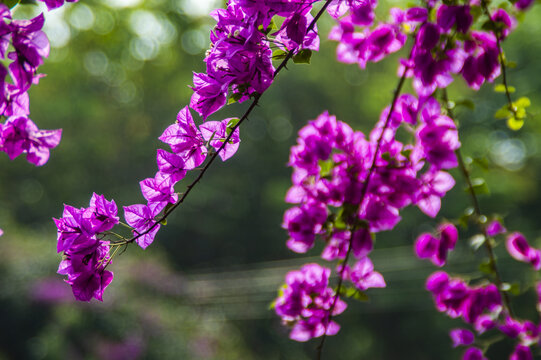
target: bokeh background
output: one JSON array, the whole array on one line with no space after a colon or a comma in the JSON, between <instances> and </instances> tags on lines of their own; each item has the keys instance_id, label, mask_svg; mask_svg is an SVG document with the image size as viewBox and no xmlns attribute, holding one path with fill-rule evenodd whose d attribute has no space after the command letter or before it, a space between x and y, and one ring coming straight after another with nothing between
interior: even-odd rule
<instances>
[{"instance_id":1,"label":"bokeh background","mask_svg":"<svg viewBox=\"0 0 541 360\"><path fill-rule=\"evenodd\" d=\"M212 19L206 14L221 3L207 0L85 0L47 13L46 30L52 46L51 55L40 70L48 75L31 89L31 118L43 129L63 128L63 139L46 166L37 169L22 158L11 161L5 156L0 156L0 223L6 234L0 239L0 359L313 359L317 342L299 343L288 340L288 332L269 308L287 271L318 259L319 247L304 255L293 254L285 247L286 233L280 228L291 171L285 166L298 129L326 109L359 130L369 131L390 99L397 82L395 63L402 52L379 64L370 64L366 70L335 62L335 44L322 37L321 51L313 56L311 65L290 65L264 95L261 104L241 129L242 142L238 153L226 164L216 163L146 251L132 245L110 265L116 276L104 295L104 302L75 303L70 289L56 273L60 257L56 252L56 230L51 217L61 217L63 203L86 207L93 191L115 199L119 207L142 202L138 182L156 172L155 154L161 132L175 120L176 113L189 102L192 71L202 71ZM431 230L441 218L458 219L470 204L458 171L452 172L458 183L445 199L439 220L431 220L412 207L405 210L396 231L379 234L372 261L387 280L388 289L369 291L369 303L349 302L349 309L336 319L342 326L341 332L327 341L324 357L328 359L458 359L462 350L452 349L447 331L462 324L460 320L450 320L434 309L430 295L424 288L424 280L436 268L415 258L411 246L418 233ZM504 121L493 119L493 113L504 104L504 96L486 85L478 94L468 90L460 80L453 84L449 95L456 101L473 99L476 108L457 107L463 151L473 163L473 175L485 178L491 193L480 198L485 214L502 214L509 230L522 230L534 245L541 245L540 210L541 145L539 56L541 52L541 11L535 7L505 43L506 56L519 64L508 74L519 95L531 97L532 105L525 127L516 133L507 129ZM534 274L525 271L529 267L505 258L501 244L497 251L505 280L518 281L523 293L512 298L518 315L536 320L533 291L526 286ZM475 279L483 276L477 267L485 253L472 251L467 244L475 229L461 229L459 249L450 256L450 269ZM235 104L211 117L215 120L242 114L247 104ZM505 358L512 343L502 342L489 353L492 359ZM29 17L45 9L27 5L17 8L17 17ZM333 23L326 17L318 26L325 35ZM400 4L392 0L380 6L379 17L383 19L386 8Z\"/></svg>"}]
</instances>

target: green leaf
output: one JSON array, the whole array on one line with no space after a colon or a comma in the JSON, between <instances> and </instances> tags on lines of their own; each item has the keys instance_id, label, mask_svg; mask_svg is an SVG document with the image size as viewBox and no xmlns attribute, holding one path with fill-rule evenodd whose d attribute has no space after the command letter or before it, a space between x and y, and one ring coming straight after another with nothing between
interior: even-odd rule
<instances>
[{"instance_id":1,"label":"green leaf","mask_svg":"<svg viewBox=\"0 0 541 360\"><path fill-rule=\"evenodd\" d=\"M241 120L238 118L231 118L228 123L226 129L226 133L228 137L231 133L232 133L233 129L238 123Z\"/></svg>"},{"instance_id":2,"label":"green leaf","mask_svg":"<svg viewBox=\"0 0 541 360\"><path fill-rule=\"evenodd\" d=\"M233 129L231 128L233 128L239 123L240 119L238 118L232 118L228 121L227 128Z\"/></svg>"},{"instance_id":3,"label":"green leaf","mask_svg":"<svg viewBox=\"0 0 541 360\"><path fill-rule=\"evenodd\" d=\"M7 6L7 7L11 9L15 7L19 2L19 0L1 0L1 2Z\"/></svg>"},{"instance_id":4,"label":"green leaf","mask_svg":"<svg viewBox=\"0 0 541 360\"><path fill-rule=\"evenodd\" d=\"M285 51L280 49L276 49L278 50L274 50L272 54L272 59L276 60L280 60L286 58L288 53L288 52Z\"/></svg>"},{"instance_id":5,"label":"green leaf","mask_svg":"<svg viewBox=\"0 0 541 360\"><path fill-rule=\"evenodd\" d=\"M335 163L331 160L333 159L330 159L325 161L323 160L319 160L318 163L320 170L320 175L322 178L330 176L334 167Z\"/></svg>"},{"instance_id":6,"label":"green leaf","mask_svg":"<svg viewBox=\"0 0 541 360\"><path fill-rule=\"evenodd\" d=\"M506 119L510 116L512 115L512 114L507 105L504 106L495 112L494 117L497 119Z\"/></svg>"},{"instance_id":7,"label":"green leaf","mask_svg":"<svg viewBox=\"0 0 541 360\"><path fill-rule=\"evenodd\" d=\"M475 23L475 20L481 16L483 12L482 8L479 6L472 5L470 8L470 12L473 18Z\"/></svg>"},{"instance_id":8,"label":"green leaf","mask_svg":"<svg viewBox=\"0 0 541 360\"><path fill-rule=\"evenodd\" d=\"M489 162L487 158L485 157L477 157L473 158L473 163L480 168L485 171L488 171L489 169Z\"/></svg>"},{"instance_id":9,"label":"green leaf","mask_svg":"<svg viewBox=\"0 0 541 360\"><path fill-rule=\"evenodd\" d=\"M384 152L381 156L382 159L390 162L392 160L391 156L389 152Z\"/></svg>"},{"instance_id":10,"label":"green leaf","mask_svg":"<svg viewBox=\"0 0 541 360\"><path fill-rule=\"evenodd\" d=\"M475 105L473 101L469 99L462 99L457 101L456 102L456 106L463 106L473 111L475 110Z\"/></svg>"},{"instance_id":11,"label":"green leaf","mask_svg":"<svg viewBox=\"0 0 541 360\"><path fill-rule=\"evenodd\" d=\"M465 229L469 228L468 227L469 220L470 216L463 214L457 221L458 225Z\"/></svg>"},{"instance_id":12,"label":"green leaf","mask_svg":"<svg viewBox=\"0 0 541 360\"><path fill-rule=\"evenodd\" d=\"M473 178L471 181L474 193L478 195L483 194L489 194L490 192L485 180L482 178Z\"/></svg>"},{"instance_id":13,"label":"green leaf","mask_svg":"<svg viewBox=\"0 0 541 360\"><path fill-rule=\"evenodd\" d=\"M515 118L516 117L512 116L511 117L507 119L507 124L508 128L514 131L518 131L519 130L523 127L524 123L524 120Z\"/></svg>"},{"instance_id":14,"label":"green leaf","mask_svg":"<svg viewBox=\"0 0 541 360\"><path fill-rule=\"evenodd\" d=\"M306 64L310 64L311 57L312 55L312 51L308 49L301 49L297 54L293 56L293 62L299 64L305 63Z\"/></svg>"},{"instance_id":15,"label":"green leaf","mask_svg":"<svg viewBox=\"0 0 541 360\"><path fill-rule=\"evenodd\" d=\"M508 68L516 68L517 64L515 61L508 61L506 65L507 65Z\"/></svg>"},{"instance_id":16,"label":"green leaf","mask_svg":"<svg viewBox=\"0 0 541 360\"><path fill-rule=\"evenodd\" d=\"M263 26L264 25L259 25L258 30L267 35L272 31L277 29L276 22L275 24L274 18L272 18L270 23L268 27L264 29Z\"/></svg>"},{"instance_id":17,"label":"green leaf","mask_svg":"<svg viewBox=\"0 0 541 360\"><path fill-rule=\"evenodd\" d=\"M493 266L491 265L490 261L484 261L486 262L482 262L479 266L479 270L485 274L490 275L492 275L494 272Z\"/></svg>"},{"instance_id":18,"label":"green leaf","mask_svg":"<svg viewBox=\"0 0 541 360\"><path fill-rule=\"evenodd\" d=\"M363 292L353 287L346 287L342 286L340 289L339 295L345 297L354 299L360 301L365 302L369 301L369 297Z\"/></svg>"},{"instance_id":19,"label":"green leaf","mask_svg":"<svg viewBox=\"0 0 541 360\"><path fill-rule=\"evenodd\" d=\"M163 214L165 214L176 204L170 203L168 203L165 207L163 211Z\"/></svg>"},{"instance_id":20,"label":"green leaf","mask_svg":"<svg viewBox=\"0 0 541 360\"><path fill-rule=\"evenodd\" d=\"M531 100L527 97L521 97L513 103L516 107L521 107L523 108L531 106Z\"/></svg>"},{"instance_id":21,"label":"green leaf","mask_svg":"<svg viewBox=\"0 0 541 360\"><path fill-rule=\"evenodd\" d=\"M500 93L504 93L506 92L506 88L504 84L499 84L494 87L494 91ZM508 85L507 90L509 93L513 93L516 91L515 87L511 86L509 86Z\"/></svg>"},{"instance_id":22,"label":"green leaf","mask_svg":"<svg viewBox=\"0 0 541 360\"><path fill-rule=\"evenodd\" d=\"M229 105L236 102L242 98L243 94L244 93L238 92L230 95L228 101L228 105Z\"/></svg>"},{"instance_id":23,"label":"green leaf","mask_svg":"<svg viewBox=\"0 0 541 360\"><path fill-rule=\"evenodd\" d=\"M470 245L475 251L479 249L485 242L486 241L486 237L485 236L481 234L477 234L470 238Z\"/></svg>"},{"instance_id":24,"label":"green leaf","mask_svg":"<svg viewBox=\"0 0 541 360\"><path fill-rule=\"evenodd\" d=\"M401 153L403 156L409 159L412 152L412 149L404 149L406 150L402 150Z\"/></svg>"}]
</instances>

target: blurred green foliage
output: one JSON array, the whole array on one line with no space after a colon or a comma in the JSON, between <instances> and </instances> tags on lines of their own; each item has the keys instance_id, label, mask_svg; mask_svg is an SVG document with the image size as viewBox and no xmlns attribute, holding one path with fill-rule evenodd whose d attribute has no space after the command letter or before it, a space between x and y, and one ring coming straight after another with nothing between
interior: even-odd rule
<instances>
[{"instance_id":1,"label":"blurred green foliage","mask_svg":"<svg viewBox=\"0 0 541 360\"><path fill-rule=\"evenodd\" d=\"M212 20L206 15L214 3L191 0L85 0L47 13L47 31L54 49L41 71L49 75L31 90L31 117L42 129L63 128L63 139L46 166L37 169L21 158L11 162L5 155L0 158L3 171L0 181L0 223L6 234L0 240L0 359L306 359L314 356L316 343L294 343L287 338L287 331L268 308L286 272L316 258L295 255L285 248L286 233L280 228L290 171L285 165L297 130L325 109L358 129L368 132L390 100L396 81L396 55L382 63L369 65L366 71L334 61L335 43L322 39L321 51L312 55L310 66L292 63L261 99L261 105L242 128L240 152L225 165L215 164L183 206L172 215L152 246L146 252L133 245L111 265L116 278L107 290L104 303L74 303L68 286L55 273L60 257L55 253L56 233L51 217L61 217L62 203L86 207L93 191L115 199L120 206L143 202L137 182L155 173L155 154L160 133L175 120L176 113L189 102L192 71L201 71ZM535 8L504 44L507 58L518 64L509 74L518 96L528 96L532 103L522 130L510 132L504 120L495 120L493 115L506 101L488 85L475 95L459 80L451 87L450 98L456 103L464 154L468 155L474 176L484 178L491 195L480 196L485 213L505 215L508 229L523 231L534 245L541 245L539 180L541 176L540 125L541 83L537 78L538 59L541 9ZM407 209L397 230L378 235L374 263L387 279L388 289L369 291L370 303L350 303L348 311L337 319L343 328L339 335L329 339L325 352L328 359L457 359L462 350L452 350L447 330L462 324L436 312L423 281L435 268L414 258L410 246L417 235L437 224L414 209ZM485 255L470 251L467 239L475 234L474 229L466 229L459 249L450 256L451 270L467 274L473 279L482 277L477 265ZM441 216L457 220L469 204L458 172L454 173L458 185L444 200ZM525 267L510 260L502 260L503 278L526 283ZM513 298L518 315L532 318L532 291L523 287L524 294ZM215 120L241 115L247 104L235 104L213 116ZM29 5L19 6L17 16L24 18L43 10ZM333 23L324 18L319 26L324 35ZM496 360L506 342L489 353Z\"/></svg>"}]
</instances>

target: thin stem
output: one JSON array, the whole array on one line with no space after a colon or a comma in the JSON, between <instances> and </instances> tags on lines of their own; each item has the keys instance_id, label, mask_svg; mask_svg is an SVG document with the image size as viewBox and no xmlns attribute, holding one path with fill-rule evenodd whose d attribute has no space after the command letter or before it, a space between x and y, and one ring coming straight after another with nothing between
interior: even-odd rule
<instances>
[{"instance_id":1,"label":"thin stem","mask_svg":"<svg viewBox=\"0 0 541 360\"><path fill-rule=\"evenodd\" d=\"M507 292L502 290L502 286L503 282L497 264L491 241L493 239L487 235L486 222L482 220L483 216L476 193L475 192L470 173L468 170L463 158L460 148L455 151L458 161L460 171L467 185L474 211L476 223L485 238L484 245L489 257L490 268L492 269L497 287L504 301L505 307L509 315L513 316L513 312L511 307L511 303ZM447 111L449 117L455 122L455 118L452 109L448 106L449 101L446 89L442 89L442 95Z\"/></svg>"},{"instance_id":2,"label":"thin stem","mask_svg":"<svg viewBox=\"0 0 541 360\"><path fill-rule=\"evenodd\" d=\"M119 225L120 225L131 230L133 230L133 228L129 225L128 224L121 221L119 221Z\"/></svg>"},{"instance_id":3,"label":"thin stem","mask_svg":"<svg viewBox=\"0 0 541 360\"><path fill-rule=\"evenodd\" d=\"M114 250L110 257L109 258L104 265L102 269L102 272L112 261L112 260L120 248L120 246L116 246Z\"/></svg>"},{"instance_id":4,"label":"thin stem","mask_svg":"<svg viewBox=\"0 0 541 360\"><path fill-rule=\"evenodd\" d=\"M109 230L109 231L104 232L104 234L111 235L112 235L124 241L125 241L129 240L125 237L115 232ZM122 243L114 243L110 245L113 246L114 246Z\"/></svg>"},{"instance_id":5,"label":"thin stem","mask_svg":"<svg viewBox=\"0 0 541 360\"><path fill-rule=\"evenodd\" d=\"M225 147L236 130L248 117L256 106L257 106L262 94L257 93L253 96L253 100L249 107L242 116L236 125L232 128L230 133L217 151L211 156L209 161L208 161L194 181L188 185L184 193L173 206L170 207L161 217L156 220L152 226L148 229L127 240L126 242L130 243L147 234L154 229L172 213L186 198L191 191L199 182L215 160L219 154ZM321 8L308 27L306 33L314 30L316 23L328 7L332 0L326 0L325 4ZM293 56L295 54L295 50L290 50L286 56L275 70L273 76L273 80L279 74L281 70L285 68L288 62Z\"/></svg>"},{"instance_id":6,"label":"thin stem","mask_svg":"<svg viewBox=\"0 0 541 360\"><path fill-rule=\"evenodd\" d=\"M381 133L377 141L375 152L372 161L367 177L362 186L359 204L354 212L355 214L357 212L359 207L363 202L367 192L372 174L373 174L376 168L377 160L377 156L381 147L382 141L385 133L389 125L397 101L400 94L406 78L406 74L410 68L406 67L399 81L395 90L390 108ZM330 308L328 312L328 317L325 326L325 331L322 336L320 343L317 348L317 359L320 360L322 356L322 351L325 343L327 328L332 319L332 312L334 311L340 292L343 282L344 275L347 263L350 257L352 247L351 245L354 232L358 229L355 224L351 230L351 235L348 244L348 249L341 270L340 268L339 278L335 294Z\"/></svg>"},{"instance_id":7,"label":"thin stem","mask_svg":"<svg viewBox=\"0 0 541 360\"><path fill-rule=\"evenodd\" d=\"M504 85L505 93L508 104L508 109L512 112L515 117L517 116L517 110L512 101L509 89L508 80L507 82L506 66L500 39L500 32L496 30L497 26L495 22L492 18L491 14L487 6L486 1L482 0L481 3L483 10L488 18L491 24L492 32L496 38L496 42L498 51L498 59L500 64L502 75L502 84Z\"/></svg>"}]
</instances>

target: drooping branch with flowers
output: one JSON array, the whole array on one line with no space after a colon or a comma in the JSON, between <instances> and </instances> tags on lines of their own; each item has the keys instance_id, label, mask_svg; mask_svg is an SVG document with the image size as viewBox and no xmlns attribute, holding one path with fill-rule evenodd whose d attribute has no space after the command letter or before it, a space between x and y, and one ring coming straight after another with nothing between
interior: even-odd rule
<instances>
[{"instance_id":1,"label":"drooping branch with flowers","mask_svg":"<svg viewBox=\"0 0 541 360\"><path fill-rule=\"evenodd\" d=\"M496 115L506 119L511 130L519 130L525 120L528 99L512 100L502 43L517 24L515 16L531 6L531 1L520 1L497 8L489 2L450 2L426 1L406 9L392 8L386 21L377 20L375 0L326 0L312 17L314 1L230 0L225 8L210 13L217 23L210 35L211 46L205 57L206 73L194 73L190 105L181 109L175 121L159 138L169 148L156 150L157 173L139 182L145 203L124 206L124 222L120 221L116 202L94 193L88 207L76 208L66 204L61 218L54 220L58 230L57 251L63 255L58 271L72 288L76 300L101 299L114 274L107 268L132 242L144 249L151 245L170 214L182 204L218 156L224 162L239 150L241 128L279 73L291 62L308 64L313 52L319 49L318 19L326 12L337 22L328 37L337 42L337 61L356 64L364 70L370 62L378 62L399 51L407 52L397 65L398 82L390 102L368 136L325 112L300 130L288 163L293 169L292 184L285 201L294 205L284 214L283 226L288 233L287 247L296 253L307 253L318 240L324 242L323 260L336 263L328 267L313 262L288 273L272 307L286 325L291 327L290 338L301 342L320 337L316 356L323 357L326 338L341 329L334 317L347 311L346 298L364 299L368 289L386 287L385 279L369 258L377 232L392 230L401 220L400 212L409 205L417 206L424 214L436 219L445 195L456 183L448 170L458 167L466 182L474 210L466 220L479 227L477 247L485 247L489 259L485 278L472 281L439 270L429 277L425 286L432 294L437 310L455 318L462 318L471 329L453 329L450 334L455 346L465 346L464 359L483 359L487 350L484 334L493 329L517 341L511 359L532 359L531 348L539 343L539 326L513 314L509 282L502 278L493 250L497 237L507 232L500 222L483 214L476 194L480 185L473 181L460 150L459 129L446 89L458 77L475 90L502 77L501 91L505 93L505 104ZM29 162L42 166L60 139L60 130L40 131L28 118L28 88L41 77L35 71L49 51L47 39L41 32L43 16L28 21L10 20L9 8L3 6L3 58L10 43L14 49L6 55L12 62L8 67L12 83L4 83L3 114L7 119L1 128L2 149L12 158L26 152ZM417 256L441 268L460 237L458 222L443 221L433 233L421 233L414 245ZM524 236L516 232L507 235L506 246L512 258L531 264L537 271L541 266L541 252L530 246ZM252 101L243 116L216 121L205 121L229 103ZM181 194L174 189L189 171L200 172ZM400 130L410 134L410 143L397 140L395 135ZM62 5L64 1L45 1L50 10ZM198 127L190 108L204 120ZM410 82L415 94L404 92Z\"/></svg>"}]
</instances>

